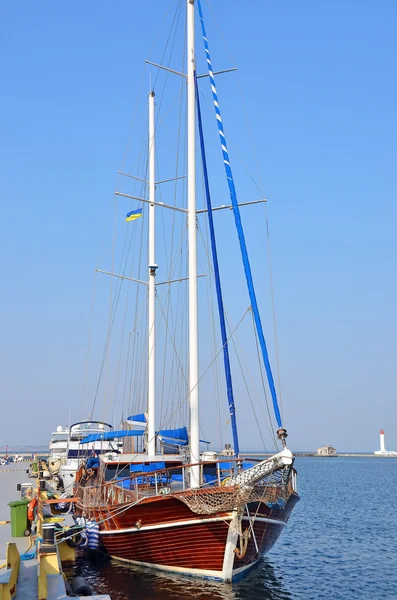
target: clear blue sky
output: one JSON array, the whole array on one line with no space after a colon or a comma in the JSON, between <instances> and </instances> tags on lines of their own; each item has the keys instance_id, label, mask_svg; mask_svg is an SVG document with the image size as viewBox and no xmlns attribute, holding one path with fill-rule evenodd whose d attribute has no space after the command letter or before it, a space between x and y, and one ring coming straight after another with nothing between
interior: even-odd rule
<instances>
[{"instance_id":1,"label":"clear blue sky","mask_svg":"<svg viewBox=\"0 0 397 600\"><path fill-rule=\"evenodd\" d=\"M386 429L388 447L397 449L397 329L396 325L397 201L397 85L395 76L397 5L393 0L352 0L287 2L211 0L212 13L204 1L214 61L218 68L237 66L257 156L259 176L268 199L284 402L284 416L293 449L311 449L328 442L340 449L373 451L378 446L378 429ZM160 60L159 51L148 54L169 2L163 1L29 2L3 2L0 8L0 58L2 89L0 97L1 273L1 402L0 444L46 443L55 425L80 416L93 281L93 269L110 253L116 173L122 166L127 143L135 135L131 123L139 85L146 91L149 74L143 59ZM231 149L240 150L245 160L249 146L233 74L219 84ZM250 431L242 425L243 448L251 443ZM218 32L219 24L231 55L215 37Z\"/></svg>"}]
</instances>

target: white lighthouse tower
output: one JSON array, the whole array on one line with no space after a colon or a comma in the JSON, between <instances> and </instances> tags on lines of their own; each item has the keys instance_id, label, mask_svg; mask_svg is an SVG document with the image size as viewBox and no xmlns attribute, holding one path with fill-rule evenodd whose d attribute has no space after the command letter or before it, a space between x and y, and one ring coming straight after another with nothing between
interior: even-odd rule
<instances>
[{"instance_id":1,"label":"white lighthouse tower","mask_svg":"<svg viewBox=\"0 0 397 600\"><path fill-rule=\"evenodd\" d=\"M385 447L385 434L383 429L381 429L380 432L380 450L375 451L374 453L375 455L386 456L397 456L397 452L393 451L387 451Z\"/></svg>"},{"instance_id":2,"label":"white lighthouse tower","mask_svg":"<svg viewBox=\"0 0 397 600\"><path fill-rule=\"evenodd\" d=\"M384 453L386 452L385 445L385 438L384 431L382 428L380 431L380 453Z\"/></svg>"}]
</instances>

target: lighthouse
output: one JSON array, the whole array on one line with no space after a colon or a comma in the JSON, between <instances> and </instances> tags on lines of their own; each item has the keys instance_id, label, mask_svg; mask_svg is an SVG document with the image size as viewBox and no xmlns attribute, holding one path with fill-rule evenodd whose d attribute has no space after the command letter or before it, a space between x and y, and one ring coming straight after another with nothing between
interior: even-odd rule
<instances>
[{"instance_id":1,"label":"lighthouse","mask_svg":"<svg viewBox=\"0 0 397 600\"><path fill-rule=\"evenodd\" d=\"M380 449L374 452L375 455L387 457L397 457L397 452L393 451L387 451L385 447L385 434L383 429L381 429L380 432Z\"/></svg>"},{"instance_id":2,"label":"lighthouse","mask_svg":"<svg viewBox=\"0 0 397 600\"><path fill-rule=\"evenodd\" d=\"M386 452L385 445L385 436L384 431L382 428L380 431L380 451L381 453L385 453Z\"/></svg>"}]
</instances>

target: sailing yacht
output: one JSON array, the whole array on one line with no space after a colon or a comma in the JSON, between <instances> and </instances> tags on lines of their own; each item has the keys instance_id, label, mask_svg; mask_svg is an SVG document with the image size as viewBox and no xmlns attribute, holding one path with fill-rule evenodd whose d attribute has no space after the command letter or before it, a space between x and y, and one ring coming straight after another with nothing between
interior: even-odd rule
<instances>
[{"instance_id":1,"label":"sailing yacht","mask_svg":"<svg viewBox=\"0 0 397 600\"><path fill-rule=\"evenodd\" d=\"M248 572L275 543L282 532L298 499L293 453L286 447L287 432L282 423L258 308L250 265L244 238L211 61L200 0L186 0L187 18L187 114L188 130L187 153L187 208L177 208L186 214L188 234L188 363L189 367L188 394L190 417L189 428L156 431L155 410L155 298L156 294L155 219L156 210L172 208L156 201L155 158L155 91L149 93L149 199L138 198L148 205L149 218L148 315L148 396L146 429L124 431L126 437L146 438L144 452L124 454L107 453L100 456L98 465L93 469L84 464L77 474L75 490L77 516L98 524L101 544L105 551L116 559L147 567L229 582ZM196 72L195 18L197 4L203 35L204 47L231 201L229 208L233 211L252 311L277 423L277 436L283 449L264 460L243 461L240 453L230 367L228 344L208 178ZM211 452L200 454L198 328L197 254L196 159L197 140L200 145L206 195L206 213L208 218L224 359L227 395L233 438L233 457ZM96 437L87 437L83 442L92 442Z\"/></svg>"}]
</instances>

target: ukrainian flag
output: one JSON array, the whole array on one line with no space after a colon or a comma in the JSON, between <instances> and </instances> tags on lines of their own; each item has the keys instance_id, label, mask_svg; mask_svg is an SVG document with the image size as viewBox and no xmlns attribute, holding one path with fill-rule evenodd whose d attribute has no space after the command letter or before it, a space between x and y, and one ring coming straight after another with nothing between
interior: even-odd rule
<instances>
[{"instance_id":1,"label":"ukrainian flag","mask_svg":"<svg viewBox=\"0 0 397 600\"><path fill-rule=\"evenodd\" d=\"M133 221L141 217L142 215L142 208L136 210L134 210L126 214L126 221Z\"/></svg>"}]
</instances>

